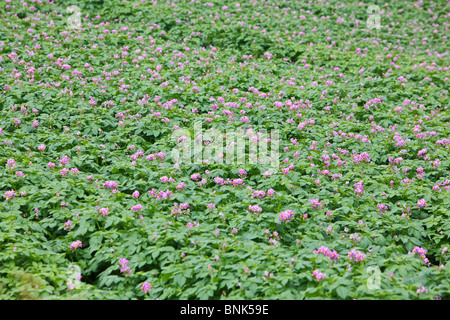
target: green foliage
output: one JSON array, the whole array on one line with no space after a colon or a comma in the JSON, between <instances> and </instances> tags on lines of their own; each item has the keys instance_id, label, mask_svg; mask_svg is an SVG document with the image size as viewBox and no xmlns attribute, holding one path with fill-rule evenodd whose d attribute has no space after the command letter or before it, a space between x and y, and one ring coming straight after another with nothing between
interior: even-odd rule
<instances>
[{"instance_id":1,"label":"green foliage","mask_svg":"<svg viewBox=\"0 0 450 320\"><path fill-rule=\"evenodd\" d=\"M26 6L2 2L0 26L0 191L3 196L0 206L0 299L417 299L450 298L448 251L450 233L449 160L450 119L448 91L449 64L446 33L448 16L442 4L392 2L380 5L382 29L367 29L367 4L314 1L306 3L294 1L245 2L227 1L149 1L75 0L79 11L69 12L65 3L31 2ZM227 129L279 130L280 169L269 177L262 174L260 164L181 163L176 167L170 153L177 144L171 135L177 127L189 131L194 142L193 125L199 120L204 130L213 129L225 133ZM379 267L379 288L370 289L370 266ZM323 246L339 254L337 261L313 252ZM68 28L75 12L81 12L81 29ZM245 185L219 184L214 179L242 179ZM367 255L359 262L347 258L352 249ZM295 217L288 222L279 220L280 213L290 209ZM183 215L170 214L181 203L190 205ZM156 199L153 195L170 190L172 196ZM109 180L118 184L117 191L104 186ZM323 202L318 209L312 208L312 198ZM153 287L146 294L141 287L146 281ZM312 274L315 270L326 275L321 281ZM254 213L249 207L257 204L263 211ZM362 181L363 193L358 193L356 184ZM254 190L264 191L264 197L254 196ZM17 195L7 200L7 192L13 190ZM202 177L197 181L190 177L198 172ZM426 249L425 257L413 252ZM366 152L371 161L359 159ZM293 164L288 174L280 171ZM416 293L422 285L428 292ZM418 207L422 198L428 206ZM70 248L80 240L80 248Z\"/></svg>"}]
</instances>

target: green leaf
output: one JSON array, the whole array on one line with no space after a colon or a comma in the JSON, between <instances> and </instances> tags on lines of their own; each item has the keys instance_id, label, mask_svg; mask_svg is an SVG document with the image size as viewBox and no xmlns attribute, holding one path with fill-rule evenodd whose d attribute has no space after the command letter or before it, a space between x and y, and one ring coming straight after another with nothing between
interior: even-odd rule
<instances>
[{"instance_id":1,"label":"green leaf","mask_svg":"<svg viewBox=\"0 0 450 320\"><path fill-rule=\"evenodd\" d=\"M337 288L336 291L339 297L343 299L347 298L349 290L345 287L343 286L341 286Z\"/></svg>"}]
</instances>

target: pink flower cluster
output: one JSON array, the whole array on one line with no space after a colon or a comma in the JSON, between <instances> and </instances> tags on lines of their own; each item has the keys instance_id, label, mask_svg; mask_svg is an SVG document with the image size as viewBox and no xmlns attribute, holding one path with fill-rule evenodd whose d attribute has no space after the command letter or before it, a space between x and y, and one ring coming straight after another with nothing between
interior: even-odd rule
<instances>
[{"instance_id":1,"label":"pink flower cluster","mask_svg":"<svg viewBox=\"0 0 450 320\"><path fill-rule=\"evenodd\" d=\"M360 195L364 192L364 187L363 182L365 181L361 181L359 182L354 184L355 191L354 189L355 194Z\"/></svg>"},{"instance_id":2,"label":"pink flower cluster","mask_svg":"<svg viewBox=\"0 0 450 320\"><path fill-rule=\"evenodd\" d=\"M179 205L175 201L174 206L175 208L172 209L171 214L172 216L176 215L181 216L179 215L185 214L185 215L189 213L190 211L190 207L189 203L182 203Z\"/></svg>"},{"instance_id":3,"label":"pink flower cluster","mask_svg":"<svg viewBox=\"0 0 450 320\"><path fill-rule=\"evenodd\" d=\"M173 183L171 182L175 182L175 180L171 177L164 176L160 178L161 182L165 183L169 182Z\"/></svg>"},{"instance_id":4,"label":"pink flower cluster","mask_svg":"<svg viewBox=\"0 0 450 320\"><path fill-rule=\"evenodd\" d=\"M246 177L247 173L245 170L241 169L239 171L239 175L242 177Z\"/></svg>"},{"instance_id":5,"label":"pink flower cluster","mask_svg":"<svg viewBox=\"0 0 450 320\"><path fill-rule=\"evenodd\" d=\"M325 276L327 276L323 273L321 273L317 270L319 269L317 269L313 271L312 275L315 276L317 282L318 281L325 279Z\"/></svg>"},{"instance_id":6,"label":"pink flower cluster","mask_svg":"<svg viewBox=\"0 0 450 320\"><path fill-rule=\"evenodd\" d=\"M251 196L252 200L255 197L259 197L261 198L265 196L265 192L261 190L255 190Z\"/></svg>"},{"instance_id":7,"label":"pink flower cluster","mask_svg":"<svg viewBox=\"0 0 450 320\"><path fill-rule=\"evenodd\" d=\"M425 199L419 199L417 203L419 208L423 208L428 206L427 205Z\"/></svg>"},{"instance_id":8,"label":"pink flower cluster","mask_svg":"<svg viewBox=\"0 0 450 320\"><path fill-rule=\"evenodd\" d=\"M68 156L64 155L59 162L60 164L58 165L62 166L66 164L70 161L70 158Z\"/></svg>"},{"instance_id":9,"label":"pink flower cluster","mask_svg":"<svg viewBox=\"0 0 450 320\"><path fill-rule=\"evenodd\" d=\"M149 291L152 287L150 283L146 282L144 282L141 287L142 288L140 289L146 293L150 292Z\"/></svg>"},{"instance_id":10,"label":"pink flower cluster","mask_svg":"<svg viewBox=\"0 0 450 320\"><path fill-rule=\"evenodd\" d=\"M350 234L349 238L352 240L356 241L354 242L359 242L361 239L357 233L353 233L355 234Z\"/></svg>"},{"instance_id":11,"label":"pink flower cluster","mask_svg":"<svg viewBox=\"0 0 450 320\"><path fill-rule=\"evenodd\" d=\"M116 189L117 189L118 185L116 182L112 181L107 181L106 182L105 181L103 185L105 188Z\"/></svg>"},{"instance_id":12,"label":"pink flower cluster","mask_svg":"<svg viewBox=\"0 0 450 320\"><path fill-rule=\"evenodd\" d=\"M427 252L426 250L420 247L417 246L413 248L412 252L409 253L416 255L417 254L421 259L424 263L425 262L429 267L431 264L429 260L426 256Z\"/></svg>"},{"instance_id":13,"label":"pink flower cluster","mask_svg":"<svg viewBox=\"0 0 450 320\"><path fill-rule=\"evenodd\" d=\"M234 179L232 180L228 178L227 180L224 179L220 177L216 177L212 180L216 183L221 185L222 186L227 184L231 184L236 187L236 186L240 185L245 186L245 184L242 179Z\"/></svg>"},{"instance_id":14,"label":"pink flower cluster","mask_svg":"<svg viewBox=\"0 0 450 320\"><path fill-rule=\"evenodd\" d=\"M324 246L321 246L318 250L314 250L313 253L316 254L321 254L329 258L330 260L335 261L338 259L339 259L339 254L334 250L332 251L328 248Z\"/></svg>"},{"instance_id":15,"label":"pink flower cluster","mask_svg":"<svg viewBox=\"0 0 450 320\"><path fill-rule=\"evenodd\" d=\"M308 200L311 204L311 208L313 209L317 209L321 207L323 205L323 201L319 201L319 199L315 198L317 199L312 199Z\"/></svg>"},{"instance_id":16,"label":"pink flower cluster","mask_svg":"<svg viewBox=\"0 0 450 320\"><path fill-rule=\"evenodd\" d=\"M292 221L292 220L295 216L295 215L292 210L287 210L280 213L279 216L278 220L284 222L288 223L288 222Z\"/></svg>"},{"instance_id":17,"label":"pink flower cluster","mask_svg":"<svg viewBox=\"0 0 450 320\"><path fill-rule=\"evenodd\" d=\"M362 253L361 252L354 249L352 249L348 254L348 259L352 260L356 262L364 261L364 260L366 257L366 255Z\"/></svg>"},{"instance_id":18,"label":"pink flower cluster","mask_svg":"<svg viewBox=\"0 0 450 320\"><path fill-rule=\"evenodd\" d=\"M165 191L159 191L157 194L155 190L156 189L153 189L149 191L150 196L156 199L169 199L173 197L173 196L172 192L168 189L164 192Z\"/></svg>"},{"instance_id":19,"label":"pink flower cluster","mask_svg":"<svg viewBox=\"0 0 450 320\"><path fill-rule=\"evenodd\" d=\"M103 216L107 216L109 212L109 208L101 208L99 211L99 213L103 214L101 215Z\"/></svg>"},{"instance_id":20,"label":"pink flower cluster","mask_svg":"<svg viewBox=\"0 0 450 320\"><path fill-rule=\"evenodd\" d=\"M262 208L260 207L258 206L260 205L255 204L257 205L249 205L249 209L250 211L259 213L262 212Z\"/></svg>"},{"instance_id":21,"label":"pink flower cluster","mask_svg":"<svg viewBox=\"0 0 450 320\"><path fill-rule=\"evenodd\" d=\"M445 138L441 140L437 140L436 143L438 145L445 145L449 146L450 144L450 139L447 139Z\"/></svg>"},{"instance_id":22,"label":"pink flower cluster","mask_svg":"<svg viewBox=\"0 0 450 320\"><path fill-rule=\"evenodd\" d=\"M142 150L138 150L138 151L130 156L130 157L132 160L136 160L140 157L146 156L145 155L145 154Z\"/></svg>"},{"instance_id":23,"label":"pink flower cluster","mask_svg":"<svg viewBox=\"0 0 450 320\"><path fill-rule=\"evenodd\" d=\"M420 285L416 291L417 294L423 293L427 293L428 291L422 284L421 287Z\"/></svg>"},{"instance_id":24,"label":"pink flower cluster","mask_svg":"<svg viewBox=\"0 0 450 320\"><path fill-rule=\"evenodd\" d=\"M78 240L74 242L70 245L70 249L72 250L75 250L82 247L82 242L79 240Z\"/></svg>"},{"instance_id":25,"label":"pink flower cluster","mask_svg":"<svg viewBox=\"0 0 450 320\"><path fill-rule=\"evenodd\" d=\"M362 162L367 162L367 163L371 161L371 159L368 153L364 152L358 155L357 153L352 154L353 162L354 163L358 164Z\"/></svg>"},{"instance_id":26,"label":"pink flower cluster","mask_svg":"<svg viewBox=\"0 0 450 320\"><path fill-rule=\"evenodd\" d=\"M427 149L422 149L417 153L419 154L417 154L419 158L424 154L428 153L427 152Z\"/></svg>"},{"instance_id":27,"label":"pink flower cluster","mask_svg":"<svg viewBox=\"0 0 450 320\"><path fill-rule=\"evenodd\" d=\"M69 231L72 229L71 222L71 220L69 220L65 222L64 225L64 230Z\"/></svg>"},{"instance_id":28,"label":"pink flower cluster","mask_svg":"<svg viewBox=\"0 0 450 320\"><path fill-rule=\"evenodd\" d=\"M14 169L16 166L16 161L13 159L9 159L8 161L7 159L6 168L9 168L10 170L14 170Z\"/></svg>"},{"instance_id":29,"label":"pink flower cluster","mask_svg":"<svg viewBox=\"0 0 450 320\"><path fill-rule=\"evenodd\" d=\"M13 190L9 190L11 191L6 191L4 195L3 196L6 200L7 201L11 200L13 197L17 196L16 192Z\"/></svg>"},{"instance_id":30,"label":"pink flower cluster","mask_svg":"<svg viewBox=\"0 0 450 320\"><path fill-rule=\"evenodd\" d=\"M380 215L384 215L383 214L387 209L388 211L388 207L386 205L382 204L377 204L377 205Z\"/></svg>"},{"instance_id":31,"label":"pink flower cluster","mask_svg":"<svg viewBox=\"0 0 450 320\"><path fill-rule=\"evenodd\" d=\"M178 190L179 191L186 187L186 184L184 182L182 182L180 183L176 186L177 191Z\"/></svg>"},{"instance_id":32,"label":"pink flower cluster","mask_svg":"<svg viewBox=\"0 0 450 320\"><path fill-rule=\"evenodd\" d=\"M126 276L128 276L133 273L132 272L130 268L126 265L130 262L128 260L124 258L120 258L119 260L120 266L120 272L124 274Z\"/></svg>"},{"instance_id":33,"label":"pink flower cluster","mask_svg":"<svg viewBox=\"0 0 450 320\"><path fill-rule=\"evenodd\" d=\"M137 204L137 205L132 206L130 210L134 212L135 211L142 211L143 209L142 205L141 204Z\"/></svg>"},{"instance_id":34,"label":"pink flower cluster","mask_svg":"<svg viewBox=\"0 0 450 320\"><path fill-rule=\"evenodd\" d=\"M156 160L156 158L161 158L159 159L164 160L166 154L163 152L158 152L160 153L152 154L151 154L145 157L147 160L152 161Z\"/></svg>"}]
</instances>

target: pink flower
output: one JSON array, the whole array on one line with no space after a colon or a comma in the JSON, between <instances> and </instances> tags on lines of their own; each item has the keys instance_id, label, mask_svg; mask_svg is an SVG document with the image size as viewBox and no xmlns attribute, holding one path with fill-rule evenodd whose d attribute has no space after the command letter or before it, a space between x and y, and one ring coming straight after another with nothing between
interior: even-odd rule
<instances>
[{"instance_id":1,"label":"pink flower","mask_svg":"<svg viewBox=\"0 0 450 320\"><path fill-rule=\"evenodd\" d=\"M117 189L117 185L118 186L116 182L112 181L104 181L106 182L102 185L106 188Z\"/></svg>"},{"instance_id":2,"label":"pink flower","mask_svg":"<svg viewBox=\"0 0 450 320\"><path fill-rule=\"evenodd\" d=\"M355 188L354 192L358 195L363 193L364 191L364 187L363 182L365 181L361 181L359 182L354 184L354 188Z\"/></svg>"},{"instance_id":3,"label":"pink flower","mask_svg":"<svg viewBox=\"0 0 450 320\"><path fill-rule=\"evenodd\" d=\"M414 255L418 254L421 260L427 264L429 267L431 263L430 263L429 259L426 257L427 251L425 249L416 246L416 247L413 248L412 252L408 252L409 254L413 254Z\"/></svg>"},{"instance_id":4,"label":"pink flower","mask_svg":"<svg viewBox=\"0 0 450 320\"><path fill-rule=\"evenodd\" d=\"M339 254L334 250L332 251L328 248L324 246L321 246L318 250L314 250L313 253L316 254L321 254L329 258L330 260L335 261L338 259L339 259Z\"/></svg>"},{"instance_id":5,"label":"pink flower","mask_svg":"<svg viewBox=\"0 0 450 320\"><path fill-rule=\"evenodd\" d=\"M182 190L185 186L186 188L186 184L183 182L182 182L178 184L176 188L178 189L176 190Z\"/></svg>"},{"instance_id":6,"label":"pink flower","mask_svg":"<svg viewBox=\"0 0 450 320\"><path fill-rule=\"evenodd\" d=\"M313 271L312 275L315 276L317 282L318 281L325 279L325 277L326 275L322 273L320 273L317 269Z\"/></svg>"},{"instance_id":7,"label":"pink flower","mask_svg":"<svg viewBox=\"0 0 450 320\"><path fill-rule=\"evenodd\" d=\"M152 287L150 283L146 282L144 282L141 287L141 290L145 292L145 293L149 293L148 292Z\"/></svg>"},{"instance_id":8,"label":"pink flower","mask_svg":"<svg viewBox=\"0 0 450 320\"><path fill-rule=\"evenodd\" d=\"M109 208L102 208L98 211L103 215L101 216L105 216L108 215L109 211Z\"/></svg>"},{"instance_id":9,"label":"pink flower","mask_svg":"<svg viewBox=\"0 0 450 320\"><path fill-rule=\"evenodd\" d=\"M124 258L120 258L122 259L119 259L120 267L120 272L124 274L125 276L129 276L132 272L130 268L126 265L130 262L126 259Z\"/></svg>"},{"instance_id":10,"label":"pink flower","mask_svg":"<svg viewBox=\"0 0 450 320\"><path fill-rule=\"evenodd\" d=\"M295 217L295 215L292 210L287 210L280 213L279 216L278 220L284 222L288 223L289 222Z\"/></svg>"},{"instance_id":11,"label":"pink flower","mask_svg":"<svg viewBox=\"0 0 450 320\"><path fill-rule=\"evenodd\" d=\"M249 210L253 212L258 212L258 213L262 212L262 208L260 207L256 204L257 205L249 205Z\"/></svg>"},{"instance_id":12,"label":"pink flower","mask_svg":"<svg viewBox=\"0 0 450 320\"><path fill-rule=\"evenodd\" d=\"M388 208L386 205L382 204L377 204L378 209L380 214L382 215Z\"/></svg>"},{"instance_id":13,"label":"pink flower","mask_svg":"<svg viewBox=\"0 0 450 320\"><path fill-rule=\"evenodd\" d=\"M71 220L69 220L65 222L64 225L64 230L69 231L72 229L71 222Z\"/></svg>"},{"instance_id":14,"label":"pink flower","mask_svg":"<svg viewBox=\"0 0 450 320\"><path fill-rule=\"evenodd\" d=\"M348 254L348 259L350 259L356 262L364 261L364 260L366 257L366 255L362 253L361 252L354 249L352 249Z\"/></svg>"},{"instance_id":15,"label":"pink flower","mask_svg":"<svg viewBox=\"0 0 450 320\"><path fill-rule=\"evenodd\" d=\"M5 195L2 196L8 201L12 199L13 197L17 196L16 192L13 190L9 190L11 191L7 191L6 190Z\"/></svg>"},{"instance_id":16,"label":"pink flower","mask_svg":"<svg viewBox=\"0 0 450 320\"><path fill-rule=\"evenodd\" d=\"M24 177L24 173L21 171L17 171L15 172L16 176Z\"/></svg>"},{"instance_id":17,"label":"pink flower","mask_svg":"<svg viewBox=\"0 0 450 320\"><path fill-rule=\"evenodd\" d=\"M59 162L60 162L60 166L67 164L70 160L70 158L65 155L64 155Z\"/></svg>"},{"instance_id":18,"label":"pink flower","mask_svg":"<svg viewBox=\"0 0 450 320\"><path fill-rule=\"evenodd\" d=\"M72 250L75 250L82 247L82 242L79 240L78 240L74 242L70 245L70 249Z\"/></svg>"},{"instance_id":19,"label":"pink flower","mask_svg":"<svg viewBox=\"0 0 450 320\"><path fill-rule=\"evenodd\" d=\"M8 160L6 164L6 167L10 169L11 170L13 170L16 166L16 162L15 160L11 158L11 159Z\"/></svg>"},{"instance_id":20,"label":"pink flower","mask_svg":"<svg viewBox=\"0 0 450 320\"><path fill-rule=\"evenodd\" d=\"M420 208L427 207L426 201L424 199L420 199L419 201L418 199L418 207Z\"/></svg>"},{"instance_id":21,"label":"pink flower","mask_svg":"<svg viewBox=\"0 0 450 320\"><path fill-rule=\"evenodd\" d=\"M134 211L142 211L143 208L141 204L137 204L139 205L131 206L133 207L129 210Z\"/></svg>"},{"instance_id":22,"label":"pink flower","mask_svg":"<svg viewBox=\"0 0 450 320\"><path fill-rule=\"evenodd\" d=\"M319 199L309 199L311 200L307 200L311 203L311 207L314 209L317 209L321 207L323 205L323 201L319 201Z\"/></svg>"}]
</instances>

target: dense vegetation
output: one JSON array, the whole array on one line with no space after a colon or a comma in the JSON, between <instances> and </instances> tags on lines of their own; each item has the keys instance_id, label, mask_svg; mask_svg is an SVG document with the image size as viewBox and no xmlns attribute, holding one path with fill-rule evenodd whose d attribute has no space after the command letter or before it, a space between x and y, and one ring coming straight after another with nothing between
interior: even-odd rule
<instances>
[{"instance_id":1,"label":"dense vegetation","mask_svg":"<svg viewBox=\"0 0 450 320\"><path fill-rule=\"evenodd\" d=\"M1 0L0 11L0 194L0 299L450 299L449 239L450 235L450 118L448 93L450 69L448 53L449 5L443 1L376 2L378 8L371 17L368 3L328 1L115 1L87 0L69 1L27 0ZM170 156L177 143L172 134L178 127L193 132L196 120L206 130L244 129L248 142L262 130L279 130L280 168L271 175L263 175L259 164L175 163ZM369 28L366 20L379 17L381 28ZM77 12L83 17L78 25Z\"/></svg>"}]
</instances>

